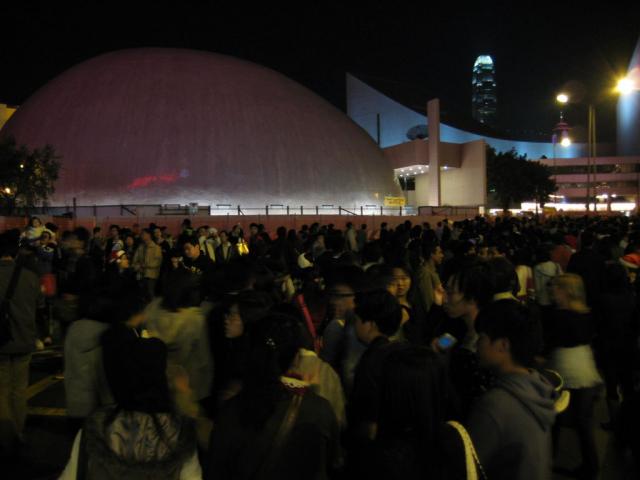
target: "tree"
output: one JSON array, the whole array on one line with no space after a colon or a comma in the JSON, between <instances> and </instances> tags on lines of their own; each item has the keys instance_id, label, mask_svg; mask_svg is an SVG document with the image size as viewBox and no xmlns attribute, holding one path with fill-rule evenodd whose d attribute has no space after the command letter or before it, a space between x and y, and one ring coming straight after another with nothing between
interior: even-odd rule
<instances>
[{"instance_id":1,"label":"tree","mask_svg":"<svg viewBox=\"0 0 640 480\"><path fill-rule=\"evenodd\" d=\"M512 204L518 205L526 200L535 200L543 204L548 200L548 196L557 190L555 183L551 178L551 172L549 168L536 161L529 161L526 155L519 155L515 149L505 152L497 152L491 147L487 146L487 181L489 192L494 195L502 209L506 213Z\"/></svg>"},{"instance_id":2,"label":"tree","mask_svg":"<svg viewBox=\"0 0 640 480\"><path fill-rule=\"evenodd\" d=\"M548 202L549 196L558 190L555 180L551 178L552 174L551 169L538 161L528 161L528 177L533 189L533 199L539 204L541 209Z\"/></svg>"},{"instance_id":3,"label":"tree","mask_svg":"<svg viewBox=\"0 0 640 480\"><path fill-rule=\"evenodd\" d=\"M27 211L40 204L46 205L50 196L55 190L54 184L59 175L60 163L53 147L49 145L31 150L24 145L18 145L12 136L0 138L0 199L3 207L8 215L12 215L17 207L24 207Z\"/></svg>"}]
</instances>

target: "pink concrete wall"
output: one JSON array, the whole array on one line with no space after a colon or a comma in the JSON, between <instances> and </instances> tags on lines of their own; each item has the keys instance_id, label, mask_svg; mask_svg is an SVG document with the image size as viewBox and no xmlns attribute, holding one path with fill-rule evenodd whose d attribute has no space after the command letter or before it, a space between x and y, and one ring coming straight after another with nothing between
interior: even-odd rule
<instances>
[{"instance_id":1,"label":"pink concrete wall","mask_svg":"<svg viewBox=\"0 0 640 480\"><path fill-rule=\"evenodd\" d=\"M381 223L385 222L392 228L408 220L415 224L429 222L433 227L438 222L447 218L452 221L463 220L467 217L453 216L446 217L438 215L428 216L353 216L337 215L273 216L257 215L255 216L201 217L190 217L194 228L205 225L223 230L229 230L239 223L247 233L250 223L264 224L267 231L274 234L278 227L283 226L289 229L299 229L304 225L310 225L317 222L323 225L334 224L337 229L344 230L347 222L351 222L358 227L362 224L367 224L369 232L380 228ZM186 216L163 216L138 218L134 217L115 217L98 219L90 218L66 219L39 216L43 223L52 222L64 230L72 229L77 226L81 226L90 230L96 226L101 226L105 231L112 224L130 228L137 223L143 228L148 227L150 223L165 227L173 234L179 233L181 223ZM22 229L26 227L29 219L22 217L0 217L0 231L15 228Z\"/></svg>"}]
</instances>

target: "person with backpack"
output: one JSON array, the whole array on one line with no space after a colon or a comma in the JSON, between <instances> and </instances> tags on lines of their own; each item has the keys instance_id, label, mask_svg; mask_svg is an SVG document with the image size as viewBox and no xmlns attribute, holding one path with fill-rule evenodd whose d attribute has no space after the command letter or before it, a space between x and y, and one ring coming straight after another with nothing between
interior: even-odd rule
<instances>
[{"instance_id":1,"label":"person with backpack","mask_svg":"<svg viewBox=\"0 0 640 480\"><path fill-rule=\"evenodd\" d=\"M559 264L551 261L550 252L551 247L547 245L543 245L536 250L536 264L533 270L534 278L536 303L544 310L550 310L553 302L552 300L550 284L553 278L563 273L562 269Z\"/></svg>"},{"instance_id":2,"label":"person with backpack","mask_svg":"<svg viewBox=\"0 0 640 480\"><path fill-rule=\"evenodd\" d=\"M15 259L18 252L19 231L0 234L0 410L0 455L10 457L24 440L23 431L27 413L27 403L26 392L28 385L31 356L36 346L37 331L36 324L36 310L44 304L44 298L41 291L39 278L35 273L17 265Z\"/></svg>"}]
</instances>

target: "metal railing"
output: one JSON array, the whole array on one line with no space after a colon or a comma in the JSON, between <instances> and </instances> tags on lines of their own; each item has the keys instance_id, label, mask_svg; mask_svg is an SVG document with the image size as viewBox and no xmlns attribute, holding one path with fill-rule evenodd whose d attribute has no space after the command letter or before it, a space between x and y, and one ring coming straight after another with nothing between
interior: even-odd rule
<instances>
[{"instance_id":1,"label":"metal railing","mask_svg":"<svg viewBox=\"0 0 640 480\"><path fill-rule=\"evenodd\" d=\"M90 217L140 217L163 216L243 216L262 215L271 216L312 215L365 216L410 216L419 214L419 209L409 206L401 206L387 207L376 205L366 205L345 207L338 205L296 205L270 204L263 207L251 207L227 204L207 205L190 204L138 205L128 204L124 205L84 205L39 207L27 209L17 208L11 213L15 216L32 215L47 215L71 218Z\"/></svg>"},{"instance_id":2,"label":"metal railing","mask_svg":"<svg viewBox=\"0 0 640 480\"><path fill-rule=\"evenodd\" d=\"M424 216L449 216L454 217L463 216L468 218L472 218L480 214L480 206L441 206L437 207L431 206L419 206L417 209L417 215Z\"/></svg>"}]
</instances>

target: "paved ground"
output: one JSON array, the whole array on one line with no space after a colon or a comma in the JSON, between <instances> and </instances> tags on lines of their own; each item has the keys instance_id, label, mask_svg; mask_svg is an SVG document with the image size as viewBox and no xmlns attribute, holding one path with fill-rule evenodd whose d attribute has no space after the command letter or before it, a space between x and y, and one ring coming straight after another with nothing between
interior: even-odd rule
<instances>
[{"instance_id":1,"label":"paved ground","mask_svg":"<svg viewBox=\"0 0 640 480\"><path fill-rule=\"evenodd\" d=\"M32 363L29 396L29 416L26 429L27 444L19 458L15 458L11 465L3 466L0 478L8 480L38 479L42 480L55 479L64 467L67 461L75 433L65 417L63 380L59 375L62 368L62 355L59 347L35 355ZM637 480L640 476L633 475L630 465L630 461L616 444L612 436L599 427L600 423L607 420L605 404L602 399L598 402L596 414L597 422L596 437L602 470L600 480ZM577 467L580 462L580 457L574 432L567 429L561 432L559 454L557 462L558 466L570 469ZM553 480L563 480L569 478L556 473Z\"/></svg>"}]
</instances>

